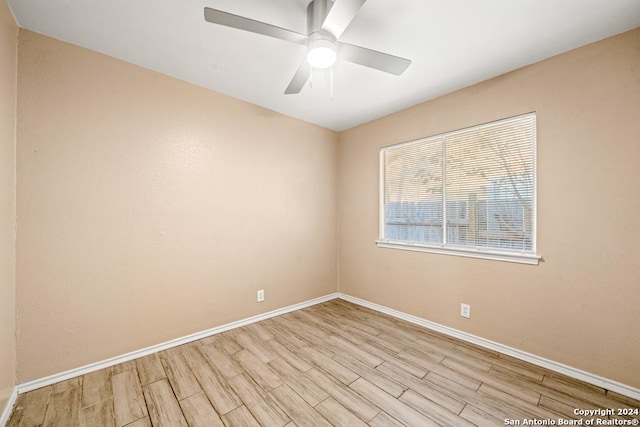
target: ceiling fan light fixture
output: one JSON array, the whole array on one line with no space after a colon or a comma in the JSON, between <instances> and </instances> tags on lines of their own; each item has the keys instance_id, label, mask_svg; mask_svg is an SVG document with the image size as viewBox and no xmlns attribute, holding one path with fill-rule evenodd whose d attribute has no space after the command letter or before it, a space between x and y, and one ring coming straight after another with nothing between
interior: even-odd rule
<instances>
[{"instance_id":1,"label":"ceiling fan light fixture","mask_svg":"<svg viewBox=\"0 0 640 427\"><path fill-rule=\"evenodd\" d=\"M302 60L284 93L289 94L298 94L309 80L312 80L314 69L329 69L333 80L333 66L339 53L341 61L346 61L395 75L401 75L411 63L410 60L359 46L339 41L342 34L351 23L366 0L309 0L306 10L307 28L306 33L300 33L259 21L220 10L204 7L204 17L207 22L219 25L290 42L307 47L306 57Z\"/></svg>"},{"instance_id":2,"label":"ceiling fan light fixture","mask_svg":"<svg viewBox=\"0 0 640 427\"><path fill-rule=\"evenodd\" d=\"M335 43L330 40L324 39L311 40L307 56L307 60L311 67L319 69L329 68L336 62L337 56Z\"/></svg>"}]
</instances>

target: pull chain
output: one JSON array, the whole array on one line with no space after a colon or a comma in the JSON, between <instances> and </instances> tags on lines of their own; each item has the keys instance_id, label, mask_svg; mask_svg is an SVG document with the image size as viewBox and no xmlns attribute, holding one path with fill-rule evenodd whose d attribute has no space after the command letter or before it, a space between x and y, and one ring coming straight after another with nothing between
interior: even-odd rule
<instances>
[{"instance_id":1,"label":"pull chain","mask_svg":"<svg viewBox=\"0 0 640 427\"><path fill-rule=\"evenodd\" d=\"M331 67L330 72L330 99L333 100L333 80L334 78L333 67Z\"/></svg>"},{"instance_id":2,"label":"pull chain","mask_svg":"<svg viewBox=\"0 0 640 427\"><path fill-rule=\"evenodd\" d=\"M329 71L330 89L330 98L333 102L334 90L334 76L333 67L331 67ZM309 79L309 83L310 89L313 89L313 83L314 69L312 66Z\"/></svg>"}]
</instances>

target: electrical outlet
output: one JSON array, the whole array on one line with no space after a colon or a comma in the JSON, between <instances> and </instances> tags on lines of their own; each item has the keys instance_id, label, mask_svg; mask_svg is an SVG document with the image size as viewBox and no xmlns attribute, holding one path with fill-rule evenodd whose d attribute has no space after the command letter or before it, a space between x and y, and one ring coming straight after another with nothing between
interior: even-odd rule
<instances>
[{"instance_id":1,"label":"electrical outlet","mask_svg":"<svg viewBox=\"0 0 640 427\"><path fill-rule=\"evenodd\" d=\"M262 302L264 301L265 295L264 290L258 290L257 293L257 302Z\"/></svg>"},{"instance_id":2,"label":"electrical outlet","mask_svg":"<svg viewBox=\"0 0 640 427\"><path fill-rule=\"evenodd\" d=\"M460 303L460 315L461 317L470 318L470 311L471 309L469 304Z\"/></svg>"}]
</instances>

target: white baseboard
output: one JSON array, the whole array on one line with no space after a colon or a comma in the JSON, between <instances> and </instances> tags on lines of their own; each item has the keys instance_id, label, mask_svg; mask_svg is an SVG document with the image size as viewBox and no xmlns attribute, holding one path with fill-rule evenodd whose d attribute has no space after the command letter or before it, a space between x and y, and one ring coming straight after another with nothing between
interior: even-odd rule
<instances>
[{"instance_id":1,"label":"white baseboard","mask_svg":"<svg viewBox=\"0 0 640 427\"><path fill-rule=\"evenodd\" d=\"M17 385L8 406L3 413L0 419L0 426L7 422L17 395L23 393L135 359L160 351L178 346L236 328L334 299L339 298L392 316L491 350L499 352L550 370L629 397L640 400L640 389L612 380L566 365L492 341L390 308L342 293L334 293L251 317L223 325L129 353L43 378L23 383Z\"/></svg>"},{"instance_id":2,"label":"white baseboard","mask_svg":"<svg viewBox=\"0 0 640 427\"><path fill-rule=\"evenodd\" d=\"M19 394L30 391L93 372L112 366L145 356L153 353L175 347L236 328L307 307L338 298L338 293L333 293L324 296L240 320L189 335L112 358L42 378L18 384L16 387Z\"/></svg>"},{"instance_id":3,"label":"white baseboard","mask_svg":"<svg viewBox=\"0 0 640 427\"><path fill-rule=\"evenodd\" d=\"M433 322L371 302L339 292L338 298L363 306L424 327L473 344L508 355L513 357L550 370L629 397L640 400L640 389L612 380L551 360L520 350Z\"/></svg>"},{"instance_id":4,"label":"white baseboard","mask_svg":"<svg viewBox=\"0 0 640 427\"><path fill-rule=\"evenodd\" d=\"M8 422L10 417L18 395L18 391L17 387L14 387L5 407L0 415L0 426L5 427Z\"/></svg>"}]
</instances>

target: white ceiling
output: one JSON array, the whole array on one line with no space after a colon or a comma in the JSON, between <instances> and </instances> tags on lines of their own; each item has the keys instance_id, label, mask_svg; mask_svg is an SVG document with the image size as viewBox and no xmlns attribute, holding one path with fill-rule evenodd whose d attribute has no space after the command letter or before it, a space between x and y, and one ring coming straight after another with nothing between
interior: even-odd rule
<instances>
[{"instance_id":1,"label":"white ceiling","mask_svg":"<svg viewBox=\"0 0 640 427\"><path fill-rule=\"evenodd\" d=\"M342 41L410 59L414 62L402 76L394 76L340 60L334 67L333 99L327 79L316 73L313 88L305 86L299 95L284 95L284 91L305 54L305 47L268 37L208 23L203 18L203 7L211 7L306 34L306 0L8 0L19 26L93 50L334 130L343 130L600 39L640 26L640 0L368 0L342 36Z\"/></svg>"}]
</instances>

